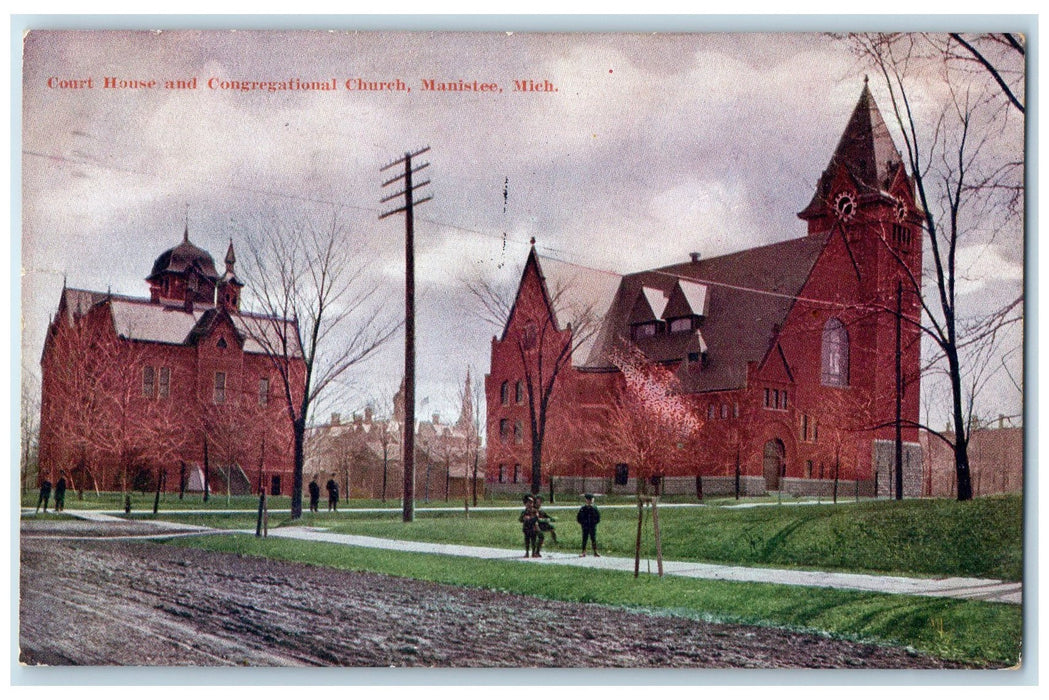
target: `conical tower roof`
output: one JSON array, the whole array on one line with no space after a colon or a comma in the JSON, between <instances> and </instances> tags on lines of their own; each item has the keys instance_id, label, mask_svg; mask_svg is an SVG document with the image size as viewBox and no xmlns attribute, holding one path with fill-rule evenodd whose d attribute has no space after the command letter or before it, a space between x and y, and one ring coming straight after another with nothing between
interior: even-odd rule
<instances>
[{"instance_id":1,"label":"conical tower roof","mask_svg":"<svg viewBox=\"0 0 1049 700\"><path fill-rule=\"evenodd\" d=\"M812 201L799 215L802 219L817 214L828 201L833 182L840 169L844 169L855 183L858 195L871 194L886 191L902 163L902 158L893 141L889 131L865 80L860 97L827 167L822 174Z\"/></svg>"}]
</instances>

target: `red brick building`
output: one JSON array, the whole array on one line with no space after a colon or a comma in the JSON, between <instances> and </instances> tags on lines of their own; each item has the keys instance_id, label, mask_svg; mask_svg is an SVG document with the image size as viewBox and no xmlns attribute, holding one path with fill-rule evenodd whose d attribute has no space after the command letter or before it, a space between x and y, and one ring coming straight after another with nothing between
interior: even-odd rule
<instances>
[{"instance_id":1,"label":"red brick building","mask_svg":"<svg viewBox=\"0 0 1049 700\"><path fill-rule=\"evenodd\" d=\"M240 312L242 283L235 274L235 252L231 241L225 260L225 273L219 276L211 255L189 242L188 228L180 244L158 256L147 279L151 293L147 299L65 287L46 337L42 358L40 474L54 483L63 474L75 489L154 489L159 478L165 490L203 490L205 478L211 492L256 493L261 486L272 493L289 493L292 487L293 435L276 363L263 349L267 337L285 336L292 342L292 376L305 378L297 327L293 322Z\"/></svg>"},{"instance_id":2,"label":"red brick building","mask_svg":"<svg viewBox=\"0 0 1049 700\"><path fill-rule=\"evenodd\" d=\"M1024 428L1007 426L1003 417L998 419L997 425L978 425L971 431L968 449L973 495L978 496L1011 493L1022 493L1024 477ZM957 494L957 476L953 449L944 441L922 429L920 440L923 446L924 486L923 496L955 498ZM955 439L953 431L946 431L942 434L949 440Z\"/></svg>"},{"instance_id":3,"label":"red brick building","mask_svg":"<svg viewBox=\"0 0 1049 700\"><path fill-rule=\"evenodd\" d=\"M632 481L639 469L629 450L607 439L613 428L625 388L623 357L639 351L646 362L673 377L673 393L686 401L692 414L690 434L667 439L666 450L641 477L716 477L725 485L739 471L747 491L788 490L813 492L834 478L853 482L847 491L886 492L894 459L897 343L899 339L906 493L921 495L921 461L917 430L920 388L920 305L913 291L921 278L921 213L915 204L913 183L866 85L808 205L798 215L808 226L802 237L707 259L692 253L687 261L618 277L587 273L566 281L564 264L542 262L532 248L503 335L492 339L491 369L486 379L489 488L495 490L529 482L537 429L542 429L543 479L584 476L611 480L617 468ZM903 318L898 340L895 313L898 295ZM590 299L581 314L579 299Z\"/></svg>"}]
</instances>

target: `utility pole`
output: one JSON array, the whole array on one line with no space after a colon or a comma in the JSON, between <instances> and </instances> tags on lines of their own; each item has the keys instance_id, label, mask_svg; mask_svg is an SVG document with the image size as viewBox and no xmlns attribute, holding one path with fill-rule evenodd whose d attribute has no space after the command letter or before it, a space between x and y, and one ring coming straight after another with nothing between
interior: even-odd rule
<instances>
[{"instance_id":1,"label":"utility pole","mask_svg":"<svg viewBox=\"0 0 1049 700\"><path fill-rule=\"evenodd\" d=\"M414 452L415 384L415 320L414 297L414 220L413 207L430 200L433 196L427 196L419 200L413 200L414 191L429 184L429 179L413 186L413 174L429 166L428 162L413 168L412 159L428 151L429 145L414 152L407 152L401 157L381 168L379 172L384 172L403 163L403 173L381 183L384 188L403 179L404 189L381 199L382 204L404 195L404 205L379 214L380 220L397 213L405 212L406 259L405 296L405 378L403 442L402 455L404 474L402 517L404 522L411 522L414 517L414 479L415 473Z\"/></svg>"},{"instance_id":2,"label":"utility pole","mask_svg":"<svg viewBox=\"0 0 1049 700\"><path fill-rule=\"evenodd\" d=\"M902 306L902 280L898 280L896 292L895 337L895 444L895 500L903 500L903 461L902 438L902 393L903 389L902 366L902 347L901 328Z\"/></svg>"}]
</instances>

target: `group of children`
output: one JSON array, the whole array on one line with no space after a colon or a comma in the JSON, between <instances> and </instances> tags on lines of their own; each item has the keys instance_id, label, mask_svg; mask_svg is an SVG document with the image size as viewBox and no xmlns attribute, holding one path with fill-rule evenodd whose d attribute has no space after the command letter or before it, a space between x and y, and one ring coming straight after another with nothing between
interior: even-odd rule
<instances>
[{"instance_id":1,"label":"group of children","mask_svg":"<svg viewBox=\"0 0 1049 700\"><path fill-rule=\"evenodd\" d=\"M541 496L528 494L523 498L524 508L519 518L524 536L525 558L540 558L542 548L547 532L555 545L557 543L556 531L553 523L556 519L543 511ZM581 557L585 557L587 541L591 544L593 555L599 557L596 544L596 527L600 519L600 513L593 503L594 495L589 493L584 496L586 503L579 510L576 518L582 529L583 540Z\"/></svg>"}]
</instances>

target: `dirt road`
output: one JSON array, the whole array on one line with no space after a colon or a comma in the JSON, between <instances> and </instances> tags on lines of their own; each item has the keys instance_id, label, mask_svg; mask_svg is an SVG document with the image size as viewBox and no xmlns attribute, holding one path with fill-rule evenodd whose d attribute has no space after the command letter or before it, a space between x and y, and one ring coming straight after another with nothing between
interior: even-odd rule
<instances>
[{"instance_id":1,"label":"dirt road","mask_svg":"<svg viewBox=\"0 0 1049 700\"><path fill-rule=\"evenodd\" d=\"M160 545L146 541L34 538L55 532L55 522L23 527L21 554L20 648L23 663L51 665L461 667L907 668L953 668L958 666L901 650L764 628L704 623L678 617L635 613L612 607L544 601L535 598ZM81 535L101 534L100 525L69 523Z\"/></svg>"}]
</instances>

